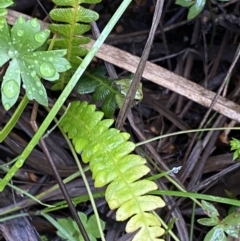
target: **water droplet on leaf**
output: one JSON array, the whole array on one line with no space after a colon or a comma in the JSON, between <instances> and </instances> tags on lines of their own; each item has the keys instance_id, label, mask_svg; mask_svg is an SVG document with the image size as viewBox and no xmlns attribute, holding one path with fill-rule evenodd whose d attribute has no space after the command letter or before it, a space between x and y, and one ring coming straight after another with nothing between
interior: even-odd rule
<instances>
[{"instance_id":1,"label":"water droplet on leaf","mask_svg":"<svg viewBox=\"0 0 240 241\"><path fill-rule=\"evenodd\" d=\"M51 57L49 57L49 61L52 62L54 59Z\"/></svg>"},{"instance_id":2,"label":"water droplet on leaf","mask_svg":"<svg viewBox=\"0 0 240 241\"><path fill-rule=\"evenodd\" d=\"M40 73L41 73L43 77L49 78L54 76L56 72L55 68L54 68L53 64L52 64L48 62L44 62L46 63L42 63L40 67Z\"/></svg>"},{"instance_id":3,"label":"water droplet on leaf","mask_svg":"<svg viewBox=\"0 0 240 241\"><path fill-rule=\"evenodd\" d=\"M71 65L66 65L65 68L67 70L71 68Z\"/></svg>"},{"instance_id":4,"label":"water droplet on leaf","mask_svg":"<svg viewBox=\"0 0 240 241\"><path fill-rule=\"evenodd\" d=\"M39 88L41 86L41 82L37 81L36 84Z\"/></svg>"},{"instance_id":5,"label":"water droplet on leaf","mask_svg":"<svg viewBox=\"0 0 240 241\"><path fill-rule=\"evenodd\" d=\"M8 53L8 55L10 58L14 58L18 56L18 51L14 50L9 50Z\"/></svg>"},{"instance_id":6,"label":"water droplet on leaf","mask_svg":"<svg viewBox=\"0 0 240 241\"><path fill-rule=\"evenodd\" d=\"M47 30L46 30L36 33L34 37L36 41L40 43L44 43L47 38L49 35L49 31Z\"/></svg>"},{"instance_id":7,"label":"water droplet on leaf","mask_svg":"<svg viewBox=\"0 0 240 241\"><path fill-rule=\"evenodd\" d=\"M43 91L41 89L39 92L40 95L43 95Z\"/></svg>"},{"instance_id":8,"label":"water droplet on leaf","mask_svg":"<svg viewBox=\"0 0 240 241\"><path fill-rule=\"evenodd\" d=\"M18 30L17 33L18 36L23 36L24 35L24 31L22 30Z\"/></svg>"},{"instance_id":9,"label":"water droplet on leaf","mask_svg":"<svg viewBox=\"0 0 240 241\"><path fill-rule=\"evenodd\" d=\"M4 85L2 90L4 95L8 98L12 98L16 97L17 93L18 95L19 88L18 83L14 80L10 80L8 81L7 81Z\"/></svg>"},{"instance_id":10,"label":"water droplet on leaf","mask_svg":"<svg viewBox=\"0 0 240 241\"><path fill-rule=\"evenodd\" d=\"M23 165L24 161L25 160L21 159L16 162L16 167L19 168Z\"/></svg>"},{"instance_id":11,"label":"water droplet on leaf","mask_svg":"<svg viewBox=\"0 0 240 241\"><path fill-rule=\"evenodd\" d=\"M32 77L35 77L36 75L36 71L32 71L31 74Z\"/></svg>"},{"instance_id":12,"label":"water droplet on leaf","mask_svg":"<svg viewBox=\"0 0 240 241\"><path fill-rule=\"evenodd\" d=\"M23 24L25 21L23 17L21 16L20 16L17 21L19 24Z\"/></svg>"},{"instance_id":13,"label":"water droplet on leaf","mask_svg":"<svg viewBox=\"0 0 240 241\"><path fill-rule=\"evenodd\" d=\"M4 103L4 108L5 110L9 110L10 108L10 104L6 103L5 105Z\"/></svg>"},{"instance_id":14,"label":"water droplet on leaf","mask_svg":"<svg viewBox=\"0 0 240 241\"><path fill-rule=\"evenodd\" d=\"M32 27L36 27L39 26L39 23L37 19L35 18L31 20L30 21L30 25L31 23Z\"/></svg>"}]
</instances>

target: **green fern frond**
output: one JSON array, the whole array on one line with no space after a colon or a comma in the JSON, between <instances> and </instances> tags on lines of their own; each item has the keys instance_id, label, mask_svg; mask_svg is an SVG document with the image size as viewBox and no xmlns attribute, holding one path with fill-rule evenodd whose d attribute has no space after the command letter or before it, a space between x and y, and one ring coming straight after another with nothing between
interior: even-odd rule
<instances>
[{"instance_id":1,"label":"green fern frond","mask_svg":"<svg viewBox=\"0 0 240 241\"><path fill-rule=\"evenodd\" d=\"M60 123L64 131L68 133L69 138L73 140L73 143L77 152L81 153L83 162L88 163L94 179L96 187L102 187L108 185L105 194L106 199L111 209L117 209L116 218L119 222L130 218L126 227L126 232L133 232L139 229L139 231L133 239L135 241L153 241L162 240L158 238L164 233L159 220L151 211L164 206L164 202L160 197L146 194L149 192L157 189L157 185L152 181L140 179L149 172L149 168L145 165L146 160L139 155L129 154L135 149L135 144L129 141L129 134L110 127L113 123L113 119L108 119L102 120L104 114L99 111L95 111L95 105L88 105L87 102L73 102Z\"/></svg>"},{"instance_id":2,"label":"green fern frond","mask_svg":"<svg viewBox=\"0 0 240 241\"><path fill-rule=\"evenodd\" d=\"M125 96L120 93L120 91L114 83L114 80L109 79L111 78L106 77L105 73L106 72L101 69L97 69L97 70L91 72L91 73L87 72L83 75L76 85L76 89L78 93L83 94L87 94L94 93L93 96L93 100L95 104L98 101L103 101L102 104L102 110L107 118L112 117L114 113L114 112L118 106L116 99L116 96L121 96L119 97L123 99L123 101Z\"/></svg>"},{"instance_id":3,"label":"green fern frond","mask_svg":"<svg viewBox=\"0 0 240 241\"><path fill-rule=\"evenodd\" d=\"M117 107L121 108L123 104L126 95L130 87L131 82L131 78L115 79L116 80L111 79L105 75L105 71L101 69L97 69L92 71L91 73L87 72L83 75L76 85L76 89L78 93L83 94L87 94L94 93L92 97L95 104L98 101L102 101L102 110L107 118L112 117ZM142 98L142 85L141 82L135 96L135 100L140 101Z\"/></svg>"},{"instance_id":4,"label":"green fern frond","mask_svg":"<svg viewBox=\"0 0 240 241\"><path fill-rule=\"evenodd\" d=\"M95 4L100 2L102 0L53 0L53 2L59 7L52 10L49 14L52 20L59 22L55 23L49 25L49 28L52 32L57 34L60 38L56 40L55 39L54 48L61 49L67 49L67 59L72 64L73 70L78 67L82 60L81 57L83 57L87 54L87 50L79 45L81 45L90 42L90 38L80 36L90 30L90 23L97 20L99 16L94 10L87 9L80 5L86 3L91 4ZM65 84L67 83L69 79L68 76L71 76L71 72L62 75L60 79L55 84L52 89L56 90L63 89Z\"/></svg>"}]
</instances>

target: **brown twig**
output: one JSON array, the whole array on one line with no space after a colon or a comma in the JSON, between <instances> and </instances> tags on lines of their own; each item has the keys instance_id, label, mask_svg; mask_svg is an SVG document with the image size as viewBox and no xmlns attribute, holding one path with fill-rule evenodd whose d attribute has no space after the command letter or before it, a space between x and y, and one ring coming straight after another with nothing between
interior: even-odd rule
<instances>
[{"instance_id":1,"label":"brown twig","mask_svg":"<svg viewBox=\"0 0 240 241\"><path fill-rule=\"evenodd\" d=\"M155 34L158 25L161 17L164 0L158 0L156 6L154 14L151 28L150 33L141 58L134 76L127 94L122 107L120 110L119 114L116 121L116 127L120 129L121 129L126 118L133 101L143 73L150 51Z\"/></svg>"}]
</instances>

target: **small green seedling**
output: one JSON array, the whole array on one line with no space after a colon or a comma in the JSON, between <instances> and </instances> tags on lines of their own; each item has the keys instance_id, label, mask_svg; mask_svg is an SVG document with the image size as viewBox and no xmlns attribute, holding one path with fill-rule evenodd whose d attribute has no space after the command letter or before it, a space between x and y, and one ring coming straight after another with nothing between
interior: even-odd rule
<instances>
[{"instance_id":1,"label":"small green seedling","mask_svg":"<svg viewBox=\"0 0 240 241\"><path fill-rule=\"evenodd\" d=\"M131 84L131 78L111 79L105 75L105 72L100 69L95 70L90 73L88 71L78 82L76 86L76 90L81 94L86 94L93 93L93 99L94 103L99 102L97 101L102 101L102 106L101 108L107 118L112 117L117 107L121 108ZM135 104L142 100L143 96L142 89L142 85L140 82L135 96L134 103Z\"/></svg>"},{"instance_id":2,"label":"small green seedling","mask_svg":"<svg viewBox=\"0 0 240 241\"><path fill-rule=\"evenodd\" d=\"M0 30L0 67L2 66L10 60L10 62L3 79L1 87L2 103L5 109L8 110L15 104L19 96L21 83L21 79L23 83L22 87L25 89L27 97L31 100L35 99L39 103L46 106L48 102L46 90L40 80L40 78L50 81L56 81L59 77L59 73L70 69L70 63L63 57L66 53L66 50L42 51L35 51L43 45L49 36L50 32L49 30L40 30L40 25L38 19L33 19L26 22L22 16L20 16L15 23L9 32L9 27L6 22L6 19L2 24Z\"/></svg>"},{"instance_id":3,"label":"small green seedling","mask_svg":"<svg viewBox=\"0 0 240 241\"><path fill-rule=\"evenodd\" d=\"M234 154L233 155L233 160L237 160L235 159L239 158L240 154L240 141L238 139L232 138L232 140L230 142L231 150L235 150Z\"/></svg>"},{"instance_id":4,"label":"small green seedling","mask_svg":"<svg viewBox=\"0 0 240 241\"><path fill-rule=\"evenodd\" d=\"M206 226L214 226L207 234L204 239L204 241L217 241L215 240L222 241L226 241L228 240L226 235L237 239L239 238L240 228L240 212L234 212L230 214L222 220L219 218L219 214L217 210L213 205L208 202L204 201L202 201L202 205L203 209L205 212L209 217L210 218L203 218L198 220L199 223Z\"/></svg>"},{"instance_id":5,"label":"small green seedling","mask_svg":"<svg viewBox=\"0 0 240 241\"><path fill-rule=\"evenodd\" d=\"M65 240L69 240L69 236L73 238L78 241L84 241L84 240L80 232L76 223L73 219L69 218L64 218L66 219L57 219L58 224L63 228L64 228L66 232L65 234L59 230L57 232L58 236L64 239ZM100 234L98 229L97 226L97 221L95 215L90 216L88 220L87 216L84 213L80 212L78 212L78 214L82 222L90 240L92 241L96 241L98 237L99 238L100 238ZM105 223L101 220L100 221L102 229L103 231L105 227Z\"/></svg>"}]
</instances>

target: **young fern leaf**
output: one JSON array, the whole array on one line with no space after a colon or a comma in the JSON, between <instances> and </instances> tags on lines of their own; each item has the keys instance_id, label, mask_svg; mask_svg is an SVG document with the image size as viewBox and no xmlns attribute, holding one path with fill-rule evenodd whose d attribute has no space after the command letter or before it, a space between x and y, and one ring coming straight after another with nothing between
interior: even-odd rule
<instances>
[{"instance_id":1,"label":"young fern leaf","mask_svg":"<svg viewBox=\"0 0 240 241\"><path fill-rule=\"evenodd\" d=\"M139 230L132 241L160 241L159 237L164 233L159 220L151 211L164 206L164 201L159 197L146 194L149 192L157 189L157 185L152 181L140 179L149 172L149 168L145 164L146 160L139 155L131 154L136 145L128 140L130 135L114 128L110 128L114 121L111 119L102 120L104 114L99 111L95 111L95 105L88 105L87 102L79 102L77 101L72 103L70 107L60 123L64 130L72 140L77 152L82 154L82 158L83 162L88 163L94 180L95 179L95 187L102 187L108 185L105 194L106 199L111 209L117 209L115 218L119 221L123 221L129 218L126 228L126 232L133 232Z\"/></svg>"},{"instance_id":2,"label":"young fern leaf","mask_svg":"<svg viewBox=\"0 0 240 241\"><path fill-rule=\"evenodd\" d=\"M87 9L80 5L84 3L93 4L98 3L102 0L52 0L59 8L54 9L50 12L50 16L52 20L56 21L59 23L50 24L49 29L54 33L58 34L61 38L56 39L54 44L54 48L61 49L67 49L67 58L70 62L73 68L73 70L77 68L82 61L81 57L84 57L88 51L80 45L90 42L90 38L81 36L86 32L90 30L90 23L98 19L98 14L90 9ZM67 83L71 74L70 70L69 72L62 74L60 78L54 85L52 89L56 90L63 89L65 84Z\"/></svg>"},{"instance_id":3,"label":"young fern leaf","mask_svg":"<svg viewBox=\"0 0 240 241\"><path fill-rule=\"evenodd\" d=\"M114 80L106 76L104 71L98 69L90 73L86 71L84 75L83 75L76 85L76 89L78 93L83 94L95 93L93 95L93 100L96 104L97 101L103 101L101 108L107 118L112 117L117 107L121 108L123 104L125 97L126 96L131 84L131 78L127 78ZM142 100L143 95L142 92L142 84L140 83L135 96L135 100L138 101Z\"/></svg>"}]
</instances>

